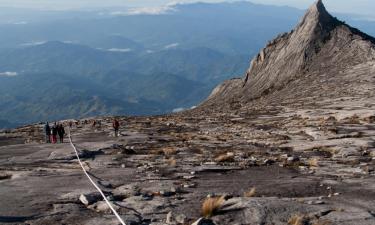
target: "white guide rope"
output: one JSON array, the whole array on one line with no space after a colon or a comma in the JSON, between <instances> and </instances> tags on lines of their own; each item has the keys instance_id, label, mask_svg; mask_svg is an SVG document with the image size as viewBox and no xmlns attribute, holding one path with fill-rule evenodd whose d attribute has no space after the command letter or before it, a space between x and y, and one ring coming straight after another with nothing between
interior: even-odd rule
<instances>
[{"instance_id":1,"label":"white guide rope","mask_svg":"<svg viewBox=\"0 0 375 225\"><path fill-rule=\"evenodd\" d=\"M75 152L76 155L79 163L83 171L93 185L99 192L102 196L105 201L112 211L122 225L126 225L125 223L114 208L113 207L106 197L102 191L92 179L87 172L82 163L79 156L76 148L72 141L70 132L70 128L68 134L68 135L70 143Z\"/></svg>"}]
</instances>

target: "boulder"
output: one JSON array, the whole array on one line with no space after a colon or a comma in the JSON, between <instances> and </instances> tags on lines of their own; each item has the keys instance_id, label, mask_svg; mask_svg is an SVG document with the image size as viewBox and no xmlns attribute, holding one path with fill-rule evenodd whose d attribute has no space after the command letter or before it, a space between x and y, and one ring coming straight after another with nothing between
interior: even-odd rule
<instances>
[{"instance_id":1,"label":"boulder","mask_svg":"<svg viewBox=\"0 0 375 225\"><path fill-rule=\"evenodd\" d=\"M79 198L79 199L83 204L87 206L92 204L102 199L102 196L98 193L90 193L86 194L81 194Z\"/></svg>"}]
</instances>

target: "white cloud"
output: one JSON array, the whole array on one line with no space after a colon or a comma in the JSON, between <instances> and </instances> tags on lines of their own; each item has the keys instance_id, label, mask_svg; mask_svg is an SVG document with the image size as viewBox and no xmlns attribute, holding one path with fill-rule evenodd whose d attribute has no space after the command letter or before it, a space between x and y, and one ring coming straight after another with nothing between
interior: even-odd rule
<instances>
[{"instance_id":1,"label":"white cloud","mask_svg":"<svg viewBox=\"0 0 375 225\"><path fill-rule=\"evenodd\" d=\"M12 72L6 71L8 72L0 72L0 76L13 77L18 75L18 73L16 72Z\"/></svg>"},{"instance_id":2,"label":"white cloud","mask_svg":"<svg viewBox=\"0 0 375 225\"><path fill-rule=\"evenodd\" d=\"M68 41L62 41L63 43L68 44L75 44L79 42L75 41L72 41L66 40Z\"/></svg>"},{"instance_id":3,"label":"white cloud","mask_svg":"<svg viewBox=\"0 0 375 225\"><path fill-rule=\"evenodd\" d=\"M165 6L153 7L147 7L133 8L128 10L128 15L161 15L171 13L176 11L174 7L169 5Z\"/></svg>"},{"instance_id":4,"label":"white cloud","mask_svg":"<svg viewBox=\"0 0 375 225\"><path fill-rule=\"evenodd\" d=\"M179 43L174 43L164 46L164 49L168 49L175 48L179 46Z\"/></svg>"},{"instance_id":5,"label":"white cloud","mask_svg":"<svg viewBox=\"0 0 375 225\"><path fill-rule=\"evenodd\" d=\"M9 22L9 24L16 25L26 25L30 22L24 21L16 21L14 22Z\"/></svg>"},{"instance_id":6,"label":"white cloud","mask_svg":"<svg viewBox=\"0 0 375 225\"><path fill-rule=\"evenodd\" d=\"M129 8L125 10L117 11L113 11L108 13L102 12L98 14L100 15L105 15L107 14L113 16L121 16L140 15L162 15L172 13L176 11L175 6L175 4L169 4L161 6L141 7L135 7Z\"/></svg>"},{"instance_id":7,"label":"white cloud","mask_svg":"<svg viewBox=\"0 0 375 225\"><path fill-rule=\"evenodd\" d=\"M37 41L33 42L25 43L21 44L21 46L34 46L41 45L46 43L46 41Z\"/></svg>"},{"instance_id":8,"label":"white cloud","mask_svg":"<svg viewBox=\"0 0 375 225\"><path fill-rule=\"evenodd\" d=\"M124 53L125 52L129 52L133 50L129 48L122 49L120 48L110 48L112 49L108 49L108 51L115 52L123 52Z\"/></svg>"},{"instance_id":9,"label":"white cloud","mask_svg":"<svg viewBox=\"0 0 375 225\"><path fill-rule=\"evenodd\" d=\"M176 108L175 110L174 108L172 112L174 113L181 112L185 110L185 108Z\"/></svg>"}]
</instances>

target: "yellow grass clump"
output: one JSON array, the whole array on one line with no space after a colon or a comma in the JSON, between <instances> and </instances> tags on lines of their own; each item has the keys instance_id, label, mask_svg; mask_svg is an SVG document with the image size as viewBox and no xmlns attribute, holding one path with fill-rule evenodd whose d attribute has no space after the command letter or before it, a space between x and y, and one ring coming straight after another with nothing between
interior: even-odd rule
<instances>
[{"instance_id":1,"label":"yellow grass clump","mask_svg":"<svg viewBox=\"0 0 375 225\"><path fill-rule=\"evenodd\" d=\"M300 215L295 215L291 217L288 221L288 225L307 225L308 221L308 218L304 216Z\"/></svg>"},{"instance_id":2,"label":"yellow grass clump","mask_svg":"<svg viewBox=\"0 0 375 225\"><path fill-rule=\"evenodd\" d=\"M254 187L249 190L250 191L244 192L244 197L254 197L256 193L256 188Z\"/></svg>"},{"instance_id":3,"label":"yellow grass clump","mask_svg":"<svg viewBox=\"0 0 375 225\"><path fill-rule=\"evenodd\" d=\"M225 201L225 197L223 196L219 197L210 197L205 199L202 205L202 216L206 217L204 218L209 218L213 216L222 206Z\"/></svg>"},{"instance_id":4,"label":"yellow grass clump","mask_svg":"<svg viewBox=\"0 0 375 225\"><path fill-rule=\"evenodd\" d=\"M169 159L168 158L167 162L169 166L175 167L177 164L177 162L175 158L173 157Z\"/></svg>"},{"instance_id":5,"label":"yellow grass clump","mask_svg":"<svg viewBox=\"0 0 375 225\"><path fill-rule=\"evenodd\" d=\"M311 167L319 167L319 159L317 158L310 158L309 160L308 158L307 164Z\"/></svg>"},{"instance_id":6,"label":"yellow grass clump","mask_svg":"<svg viewBox=\"0 0 375 225\"><path fill-rule=\"evenodd\" d=\"M177 150L174 148L164 148L163 151L164 155L168 156L177 154Z\"/></svg>"},{"instance_id":7,"label":"yellow grass clump","mask_svg":"<svg viewBox=\"0 0 375 225\"><path fill-rule=\"evenodd\" d=\"M234 153L228 152L229 153L222 154L216 157L215 160L217 162L233 162L234 160Z\"/></svg>"}]
</instances>

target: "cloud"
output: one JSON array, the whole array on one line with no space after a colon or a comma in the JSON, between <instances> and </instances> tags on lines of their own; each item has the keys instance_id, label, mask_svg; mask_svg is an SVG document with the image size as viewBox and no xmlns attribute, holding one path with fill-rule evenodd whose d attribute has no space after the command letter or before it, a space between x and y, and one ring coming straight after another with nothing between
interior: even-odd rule
<instances>
[{"instance_id":1,"label":"cloud","mask_svg":"<svg viewBox=\"0 0 375 225\"><path fill-rule=\"evenodd\" d=\"M164 46L164 49L169 49L178 47L180 44L178 43L174 43Z\"/></svg>"},{"instance_id":2,"label":"cloud","mask_svg":"<svg viewBox=\"0 0 375 225\"><path fill-rule=\"evenodd\" d=\"M108 49L107 51L114 52L120 52L124 53L125 52L129 52L133 50L129 48L122 49L120 48L110 48L112 49Z\"/></svg>"},{"instance_id":3,"label":"cloud","mask_svg":"<svg viewBox=\"0 0 375 225\"><path fill-rule=\"evenodd\" d=\"M121 16L140 15L160 15L169 14L177 11L176 7L179 3L174 2L163 5L153 6L145 6L131 7L121 11L103 12L99 13L99 15Z\"/></svg>"},{"instance_id":4,"label":"cloud","mask_svg":"<svg viewBox=\"0 0 375 225\"><path fill-rule=\"evenodd\" d=\"M21 44L21 46L33 46L42 45L46 43L48 41L36 41L34 42L30 42Z\"/></svg>"},{"instance_id":5,"label":"cloud","mask_svg":"<svg viewBox=\"0 0 375 225\"><path fill-rule=\"evenodd\" d=\"M18 75L18 73L16 72L12 72L6 71L8 72L0 72L0 76L13 77Z\"/></svg>"},{"instance_id":6,"label":"cloud","mask_svg":"<svg viewBox=\"0 0 375 225\"><path fill-rule=\"evenodd\" d=\"M26 25L30 23L26 21L16 21L14 22L9 22L9 24L14 25Z\"/></svg>"},{"instance_id":7,"label":"cloud","mask_svg":"<svg viewBox=\"0 0 375 225\"><path fill-rule=\"evenodd\" d=\"M175 10L174 5L165 5L167 6L151 7L145 7L133 8L128 10L128 15L161 15L171 13L176 11L176 8Z\"/></svg>"},{"instance_id":8,"label":"cloud","mask_svg":"<svg viewBox=\"0 0 375 225\"><path fill-rule=\"evenodd\" d=\"M174 113L181 112L187 109L180 107L182 108L176 108L171 111Z\"/></svg>"}]
</instances>

